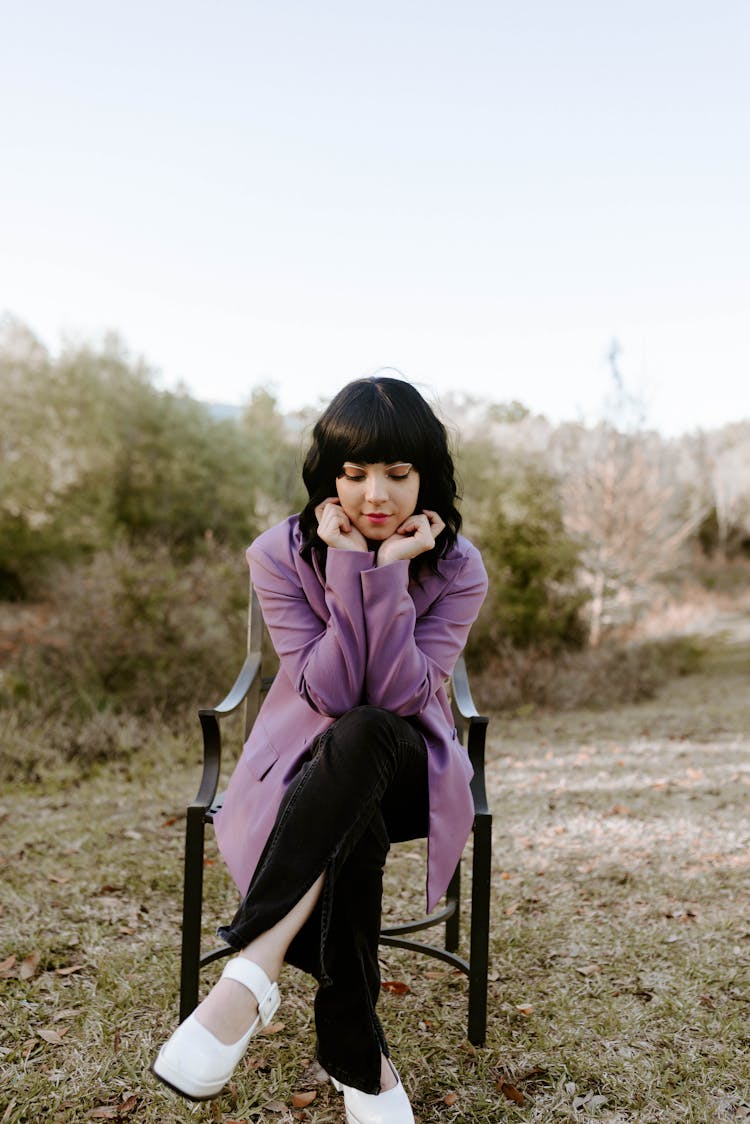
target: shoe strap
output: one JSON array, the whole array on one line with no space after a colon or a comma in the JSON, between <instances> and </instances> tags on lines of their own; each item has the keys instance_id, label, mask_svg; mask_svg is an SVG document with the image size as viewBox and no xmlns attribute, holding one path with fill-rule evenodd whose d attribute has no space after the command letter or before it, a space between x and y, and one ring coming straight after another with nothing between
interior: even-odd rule
<instances>
[{"instance_id":1,"label":"shoe strap","mask_svg":"<svg viewBox=\"0 0 750 1124\"><path fill-rule=\"evenodd\" d=\"M230 978L240 983L253 993L258 1003L258 1010L261 1026L266 1026L279 1006L280 996L277 984L270 981L264 970L257 964L243 957L235 957L227 962L222 973L222 978Z\"/></svg>"}]
</instances>

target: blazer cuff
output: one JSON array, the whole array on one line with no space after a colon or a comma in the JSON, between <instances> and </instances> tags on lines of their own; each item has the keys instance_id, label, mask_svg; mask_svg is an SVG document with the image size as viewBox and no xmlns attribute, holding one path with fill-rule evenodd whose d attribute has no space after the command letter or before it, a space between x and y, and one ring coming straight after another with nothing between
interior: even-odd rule
<instances>
[{"instance_id":1,"label":"blazer cuff","mask_svg":"<svg viewBox=\"0 0 750 1124\"><path fill-rule=\"evenodd\" d=\"M338 592L343 590L350 586L360 591L360 574L373 568L374 552L357 551L342 549L329 549L327 553L325 575L326 586Z\"/></svg>"},{"instance_id":2,"label":"blazer cuff","mask_svg":"<svg viewBox=\"0 0 750 1124\"><path fill-rule=\"evenodd\" d=\"M399 602L408 588L409 578L409 560L402 559L381 567L376 566L362 571L361 578L362 588L365 605L389 599Z\"/></svg>"}]
</instances>

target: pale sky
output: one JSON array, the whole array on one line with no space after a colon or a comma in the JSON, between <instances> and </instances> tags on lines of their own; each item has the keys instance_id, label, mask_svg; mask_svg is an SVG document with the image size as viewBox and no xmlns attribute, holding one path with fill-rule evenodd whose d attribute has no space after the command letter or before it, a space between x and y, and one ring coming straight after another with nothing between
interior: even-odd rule
<instances>
[{"instance_id":1,"label":"pale sky","mask_svg":"<svg viewBox=\"0 0 750 1124\"><path fill-rule=\"evenodd\" d=\"M516 399L553 419L595 418L609 389L607 354L613 336L622 346L620 366L629 388L645 397L649 423L669 434L750 417L750 129L750 4L745 0L627 0L529 0L523 5L502 0L250 1L132 0L127 5L98 0L5 0L0 28L0 307L23 319L54 351L63 336L92 339L113 328L159 371L162 386L185 384L196 397L240 404L257 384L272 384L284 409L317 402L353 377L390 365L437 395L454 389L500 401Z\"/></svg>"}]
</instances>

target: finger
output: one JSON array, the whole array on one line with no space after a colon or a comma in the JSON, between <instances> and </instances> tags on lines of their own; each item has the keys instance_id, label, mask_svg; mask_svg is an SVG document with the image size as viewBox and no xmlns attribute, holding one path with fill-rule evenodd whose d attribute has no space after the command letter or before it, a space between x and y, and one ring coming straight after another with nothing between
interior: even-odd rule
<instances>
[{"instance_id":1,"label":"finger","mask_svg":"<svg viewBox=\"0 0 750 1124\"><path fill-rule=\"evenodd\" d=\"M403 534L411 534L419 530L420 526L427 526L426 521L419 515L415 513L405 519L396 529L396 533ZM420 523L420 518L423 521Z\"/></svg>"},{"instance_id":2,"label":"finger","mask_svg":"<svg viewBox=\"0 0 750 1124\"><path fill-rule=\"evenodd\" d=\"M329 497L316 506L315 511L316 519L320 522L324 514L327 507L334 505L340 509L340 501L338 497Z\"/></svg>"},{"instance_id":3,"label":"finger","mask_svg":"<svg viewBox=\"0 0 750 1124\"><path fill-rule=\"evenodd\" d=\"M397 529L397 533L403 536L410 536L421 539L425 541L432 541L433 535L428 519L425 515L415 513L402 523Z\"/></svg>"},{"instance_id":4,"label":"finger","mask_svg":"<svg viewBox=\"0 0 750 1124\"><path fill-rule=\"evenodd\" d=\"M427 518L432 533L436 536L445 528L445 523L439 514L434 511L425 509L424 514Z\"/></svg>"}]
</instances>

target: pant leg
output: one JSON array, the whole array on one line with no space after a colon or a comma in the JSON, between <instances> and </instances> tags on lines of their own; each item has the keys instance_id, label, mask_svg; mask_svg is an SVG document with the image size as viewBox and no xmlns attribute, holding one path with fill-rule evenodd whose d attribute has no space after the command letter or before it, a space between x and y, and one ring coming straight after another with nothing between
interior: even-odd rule
<instances>
[{"instance_id":1,"label":"pant leg","mask_svg":"<svg viewBox=\"0 0 750 1124\"><path fill-rule=\"evenodd\" d=\"M288 791L250 887L231 925L218 931L227 942L239 950L286 915L324 870L326 875L323 893L313 914L291 946L286 959L314 975L321 984L316 1003L319 1056L326 1069L342 1081L368 1092L379 1092L380 1053L388 1051L375 1010L379 989L378 948L383 868L389 845L388 819L398 838L409 837L407 822L413 810L412 838L426 833L428 813L426 750L421 736L408 721L376 707L358 707L336 721L322 737L312 759Z\"/></svg>"},{"instance_id":2,"label":"pant leg","mask_svg":"<svg viewBox=\"0 0 750 1124\"><path fill-rule=\"evenodd\" d=\"M389 1053L384 1033L376 1012L380 989L378 946L381 918L383 870L389 843L381 813L377 811L333 881L325 924L324 963L315 1000L316 1052L319 1062L327 1072L342 1082L372 1094L380 1091L381 1053Z\"/></svg>"}]
</instances>

